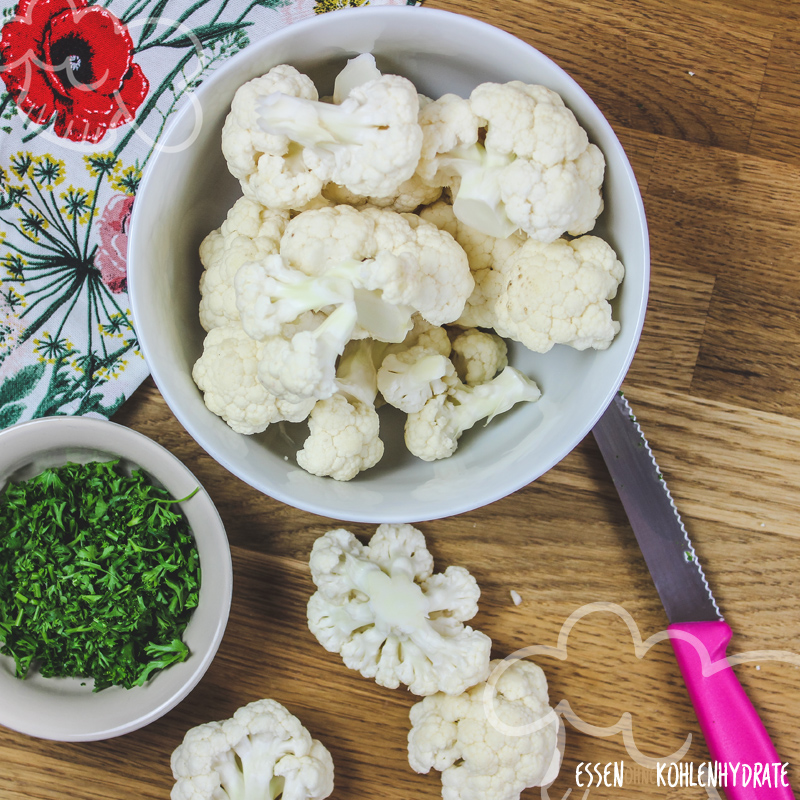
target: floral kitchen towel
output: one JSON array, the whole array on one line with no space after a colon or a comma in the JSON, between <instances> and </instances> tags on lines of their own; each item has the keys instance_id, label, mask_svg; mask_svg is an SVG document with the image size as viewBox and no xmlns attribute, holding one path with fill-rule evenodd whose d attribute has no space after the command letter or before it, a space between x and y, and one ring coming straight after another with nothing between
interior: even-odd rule
<instances>
[{"instance_id":1,"label":"floral kitchen towel","mask_svg":"<svg viewBox=\"0 0 800 800\"><path fill-rule=\"evenodd\" d=\"M403 0L61 0L23 0L2 10L0 38L0 363L0 429L26 419L56 414L110 416L147 376L128 305L126 271L127 230L142 171L172 113L215 67L250 43L294 21L345 6L408 4Z\"/></svg>"}]
</instances>

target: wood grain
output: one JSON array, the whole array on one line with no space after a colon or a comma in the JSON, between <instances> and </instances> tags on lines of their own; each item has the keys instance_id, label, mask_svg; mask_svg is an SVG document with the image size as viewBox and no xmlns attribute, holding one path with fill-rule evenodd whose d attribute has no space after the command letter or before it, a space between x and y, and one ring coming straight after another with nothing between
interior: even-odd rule
<instances>
[{"instance_id":1,"label":"wood grain","mask_svg":"<svg viewBox=\"0 0 800 800\"><path fill-rule=\"evenodd\" d=\"M655 452L734 635L732 652L782 650L800 653L800 225L800 3L775 0L562 0L507 0L501 5L465 0L428 0L428 5L474 16L518 35L556 60L597 100L629 153L645 202L651 233L653 280L641 345L623 385ZM406 762L405 745L412 695L375 686L319 646L305 626L305 604L313 588L306 565L311 545L333 522L286 507L232 477L194 444L148 379L116 416L116 421L144 432L179 456L208 489L227 526L234 556L235 590L230 623L217 658L193 694L161 720L121 739L85 744L54 744L0 729L1 800L118 800L167 798L172 784L168 758L189 726L228 716L241 704L266 695L288 705L331 750L336 764L336 797L344 800L434 798L440 795L439 778L414 774ZM469 568L482 587L481 609L473 624L492 637L497 658L530 645L554 645L569 615L592 603L616 603L633 616L643 639L664 629L667 621L594 440L588 438L543 478L485 509L422 525L439 569L455 563ZM635 744L646 757L665 756L693 737L685 759L699 763L709 758L669 646L664 642L637 659L629 630L618 615L598 609L578 620L570 634L566 659L541 656L554 704L564 699L586 724L611 727L624 711L631 714ZM766 660L737 665L737 674L760 711L796 786L800 787L800 667ZM581 762L626 761L624 787L591 789L591 798L703 798L704 789L656 787L653 772L636 765L619 734L599 738L568 724L564 766L549 798L579 797L574 768ZM353 524L354 533L367 538L373 528ZM511 602L511 589L522 595L521 606Z\"/></svg>"}]
</instances>

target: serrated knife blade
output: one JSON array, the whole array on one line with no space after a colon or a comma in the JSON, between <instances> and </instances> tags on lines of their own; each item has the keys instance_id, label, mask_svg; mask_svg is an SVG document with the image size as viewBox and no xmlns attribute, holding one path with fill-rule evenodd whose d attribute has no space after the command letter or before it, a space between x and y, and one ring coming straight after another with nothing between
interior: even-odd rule
<instances>
[{"instance_id":1,"label":"serrated knife blade","mask_svg":"<svg viewBox=\"0 0 800 800\"><path fill-rule=\"evenodd\" d=\"M594 427L593 433L626 512L670 622L667 630L702 731L714 761L732 766L748 764L751 775L769 765L782 763L760 718L728 663L726 653L732 630L722 618L679 513L646 439L625 397L619 392ZM728 800L794 800L790 785L770 781L768 786L754 780L745 785L741 782L727 783L724 788Z\"/></svg>"},{"instance_id":2,"label":"serrated knife blade","mask_svg":"<svg viewBox=\"0 0 800 800\"><path fill-rule=\"evenodd\" d=\"M722 618L690 539L647 441L625 397L618 393L595 427L593 432L622 502L670 622L674 623L718 620Z\"/></svg>"}]
</instances>

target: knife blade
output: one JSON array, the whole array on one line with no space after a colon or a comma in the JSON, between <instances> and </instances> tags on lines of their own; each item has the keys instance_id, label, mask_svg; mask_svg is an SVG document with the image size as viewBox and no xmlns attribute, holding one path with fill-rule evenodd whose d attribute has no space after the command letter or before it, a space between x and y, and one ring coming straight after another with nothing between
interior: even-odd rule
<instances>
[{"instance_id":1,"label":"knife blade","mask_svg":"<svg viewBox=\"0 0 800 800\"><path fill-rule=\"evenodd\" d=\"M593 433L605 459L670 622L674 623L718 620L722 617L683 523L650 448L624 396L618 393L609 408L595 427Z\"/></svg>"},{"instance_id":2,"label":"knife blade","mask_svg":"<svg viewBox=\"0 0 800 800\"><path fill-rule=\"evenodd\" d=\"M647 441L625 397L619 391L594 427L593 434L616 488L670 622L667 629L676 658L712 758L721 763L750 765L751 771L759 766L782 763L761 720L727 661L726 651L732 632L722 617L680 515ZM729 800L792 800L795 795L783 779L778 786L770 775L769 787L751 780L747 786L727 784L724 788Z\"/></svg>"}]
</instances>

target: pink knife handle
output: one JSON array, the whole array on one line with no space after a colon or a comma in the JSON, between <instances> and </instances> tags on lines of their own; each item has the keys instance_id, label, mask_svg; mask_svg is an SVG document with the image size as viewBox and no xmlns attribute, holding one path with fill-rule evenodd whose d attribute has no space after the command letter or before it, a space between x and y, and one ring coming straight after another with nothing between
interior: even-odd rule
<instances>
[{"instance_id":1,"label":"pink knife handle","mask_svg":"<svg viewBox=\"0 0 800 800\"><path fill-rule=\"evenodd\" d=\"M782 763L764 726L727 660L726 649L731 637L731 629L724 621L677 623L669 626L670 639L691 700L713 761L728 764L727 783L723 789L729 800L793 800L794 795L790 787L781 784L788 783L788 776L781 777L781 765L776 769L773 765ZM769 765L769 785L764 785L763 765ZM734 787L731 765L739 766ZM746 765L751 772L747 786L742 785L743 776L747 777ZM752 774L758 769L761 773L756 783Z\"/></svg>"}]
</instances>

